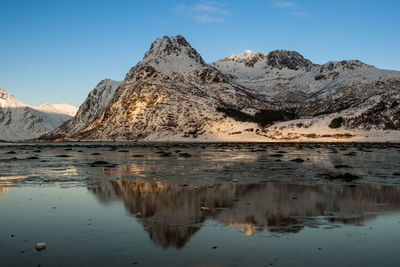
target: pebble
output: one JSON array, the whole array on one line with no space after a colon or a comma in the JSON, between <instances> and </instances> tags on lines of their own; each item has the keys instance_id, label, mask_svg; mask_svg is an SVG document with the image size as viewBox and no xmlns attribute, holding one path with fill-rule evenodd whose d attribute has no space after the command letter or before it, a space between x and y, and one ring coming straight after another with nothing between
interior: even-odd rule
<instances>
[{"instance_id":1,"label":"pebble","mask_svg":"<svg viewBox=\"0 0 400 267\"><path fill-rule=\"evenodd\" d=\"M46 249L46 243L44 242L40 242L38 243L37 243L35 248L36 248L37 251L40 251Z\"/></svg>"}]
</instances>

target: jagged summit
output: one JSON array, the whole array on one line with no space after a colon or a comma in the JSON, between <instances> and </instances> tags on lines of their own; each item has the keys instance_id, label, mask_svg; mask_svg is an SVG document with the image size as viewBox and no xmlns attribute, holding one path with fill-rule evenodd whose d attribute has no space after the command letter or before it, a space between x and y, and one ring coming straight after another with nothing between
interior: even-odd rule
<instances>
[{"instance_id":1,"label":"jagged summit","mask_svg":"<svg viewBox=\"0 0 400 267\"><path fill-rule=\"evenodd\" d=\"M141 62L141 64L149 64L159 70L165 70L169 67L173 71L181 71L181 69L176 69L177 65L181 67L186 67L194 65L204 65L205 63L200 55L186 40L182 35L178 35L171 37L165 36L161 38L156 39L152 44L149 50L145 53L144 57Z\"/></svg>"},{"instance_id":2,"label":"jagged summit","mask_svg":"<svg viewBox=\"0 0 400 267\"><path fill-rule=\"evenodd\" d=\"M309 60L304 58L302 55L295 51L281 50L274 50L269 53L266 57L267 63L270 67L281 69L285 68L294 70L298 70L303 68L308 69L312 67L313 63Z\"/></svg>"}]
</instances>

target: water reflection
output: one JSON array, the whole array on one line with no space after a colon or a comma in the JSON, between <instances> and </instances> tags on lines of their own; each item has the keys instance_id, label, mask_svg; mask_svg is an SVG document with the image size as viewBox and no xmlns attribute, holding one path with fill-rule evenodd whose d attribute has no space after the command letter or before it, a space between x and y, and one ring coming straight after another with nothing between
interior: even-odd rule
<instances>
[{"instance_id":1,"label":"water reflection","mask_svg":"<svg viewBox=\"0 0 400 267\"><path fill-rule=\"evenodd\" d=\"M5 193L9 191L11 189L8 187L0 187L0 197Z\"/></svg>"},{"instance_id":2,"label":"water reflection","mask_svg":"<svg viewBox=\"0 0 400 267\"><path fill-rule=\"evenodd\" d=\"M171 247L182 248L199 229L208 218L229 226L241 229L246 235L265 230L276 233L295 233L300 231L305 227L338 227L344 224L360 225L366 220L371 219L384 212L395 211L400 208L400 188L393 187L362 185L357 186L303 185L271 182L247 184L226 183L222 184L183 185L121 180L100 180L89 188L103 204L118 200L123 201L125 208L130 214L139 219L155 244L166 248Z\"/></svg>"}]
</instances>

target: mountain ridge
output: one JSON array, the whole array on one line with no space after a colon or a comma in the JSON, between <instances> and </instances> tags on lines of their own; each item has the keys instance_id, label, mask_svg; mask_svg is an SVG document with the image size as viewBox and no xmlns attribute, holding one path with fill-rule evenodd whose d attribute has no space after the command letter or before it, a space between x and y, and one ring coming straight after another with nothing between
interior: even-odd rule
<instances>
[{"instance_id":1,"label":"mountain ridge","mask_svg":"<svg viewBox=\"0 0 400 267\"><path fill-rule=\"evenodd\" d=\"M203 140L216 141L327 140L342 139L346 141L367 140L384 136L391 140L399 140L400 119L400 109L396 104L396 99L400 98L400 72L381 70L356 60L329 62L322 65L314 64L295 51L275 50L265 55L258 52L246 51L240 55L233 55L209 64L205 63L201 56L182 36L165 36L154 41L140 62L130 69L102 114L97 116L86 128L64 135L60 140L161 141ZM341 118L341 124L336 128L328 126L337 118ZM387 135L384 131L393 131Z\"/></svg>"}]
</instances>

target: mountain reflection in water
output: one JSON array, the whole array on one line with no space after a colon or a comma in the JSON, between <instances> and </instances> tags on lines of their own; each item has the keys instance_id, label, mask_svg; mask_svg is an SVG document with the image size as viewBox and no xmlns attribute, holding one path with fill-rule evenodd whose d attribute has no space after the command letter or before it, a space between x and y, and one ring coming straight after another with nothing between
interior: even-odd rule
<instances>
[{"instance_id":1,"label":"mountain reflection in water","mask_svg":"<svg viewBox=\"0 0 400 267\"><path fill-rule=\"evenodd\" d=\"M300 231L305 227L337 227L343 224L350 224L359 225L366 220L371 219L384 212L397 211L400 207L400 188L393 187L362 185L354 186L306 185L268 182L248 184L221 184L187 185L165 184L154 182L144 182L121 180L100 180L88 189L104 204L117 200L122 200L127 211L141 222L155 244L166 248L171 247L182 248L199 229L208 218L229 226L238 227L247 235L266 229L271 232L278 233L295 233Z\"/></svg>"},{"instance_id":2,"label":"mountain reflection in water","mask_svg":"<svg viewBox=\"0 0 400 267\"><path fill-rule=\"evenodd\" d=\"M2 194L7 193L5 192L9 191L9 187L0 187L0 196L1 198Z\"/></svg>"}]
</instances>

